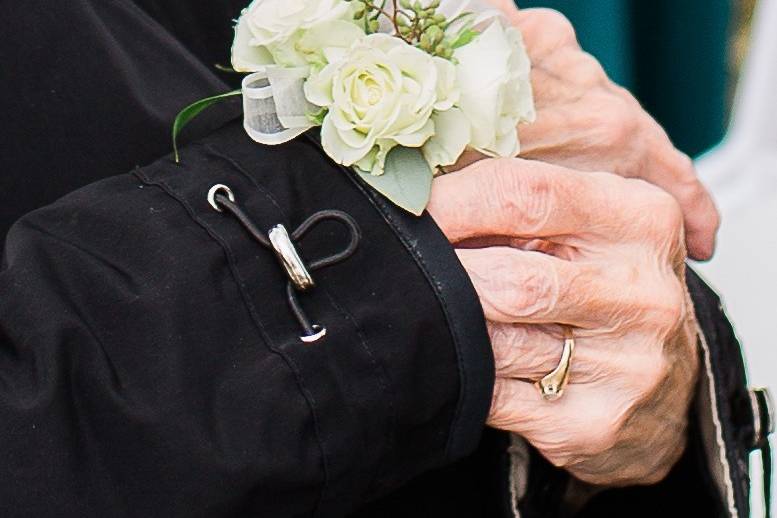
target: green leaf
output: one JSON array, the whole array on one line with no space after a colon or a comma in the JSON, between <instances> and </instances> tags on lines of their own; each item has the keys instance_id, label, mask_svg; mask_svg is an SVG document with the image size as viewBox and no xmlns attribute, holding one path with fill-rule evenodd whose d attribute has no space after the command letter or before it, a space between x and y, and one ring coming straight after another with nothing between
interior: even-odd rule
<instances>
[{"instance_id":1,"label":"green leaf","mask_svg":"<svg viewBox=\"0 0 777 518\"><path fill-rule=\"evenodd\" d=\"M452 25L468 18L474 18L476 13L470 12L464 12L450 20L444 23L443 29L446 30L452 26ZM466 27L472 27L473 23L472 20L466 20Z\"/></svg>"},{"instance_id":2,"label":"green leaf","mask_svg":"<svg viewBox=\"0 0 777 518\"><path fill-rule=\"evenodd\" d=\"M306 113L306 115L309 121L317 126L321 126L323 123L323 121L328 112L328 108L323 107L318 110L314 112L310 112Z\"/></svg>"},{"instance_id":3,"label":"green leaf","mask_svg":"<svg viewBox=\"0 0 777 518\"><path fill-rule=\"evenodd\" d=\"M459 48L472 42L479 34L478 32L470 28L465 28L459 32L451 43L451 47L455 49Z\"/></svg>"},{"instance_id":4,"label":"green leaf","mask_svg":"<svg viewBox=\"0 0 777 518\"><path fill-rule=\"evenodd\" d=\"M398 146L390 150L386 158L384 174L378 176L353 168L363 180L397 206L417 216L422 214L430 199L433 173L419 148L410 148Z\"/></svg>"},{"instance_id":5,"label":"green leaf","mask_svg":"<svg viewBox=\"0 0 777 518\"><path fill-rule=\"evenodd\" d=\"M242 90L233 91L199 100L187 106L178 113L174 121L172 131L172 136L175 162L180 163L180 158L177 145L177 138L182 129L193 119L209 106L233 96L242 94Z\"/></svg>"},{"instance_id":6,"label":"green leaf","mask_svg":"<svg viewBox=\"0 0 777 518\"><path fill-rule=\"evenodd\" d=\"M236 70L233 67L217 63L213 65L216 69L222 72L231 73L243 73Z\"/></svg>"}]
</instances>

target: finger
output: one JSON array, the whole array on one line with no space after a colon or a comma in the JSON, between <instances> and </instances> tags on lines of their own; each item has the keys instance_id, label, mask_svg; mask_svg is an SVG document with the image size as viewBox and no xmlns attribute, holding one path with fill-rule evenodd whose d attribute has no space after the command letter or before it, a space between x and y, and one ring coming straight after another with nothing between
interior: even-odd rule
<instances>
[{"instance_id":1,"label":"finger","mask_svg":"<svg viewBox=\"0 0 777 518\"><path fill-rule=\"evenodd\" d=\"M486 424L494 428L518 433L521 430L525 430L525 421L532 418L537 418L545 413L541 406L548 403L542 399L538 390L532 383L508 378L496 378L493 393L491 406ZM554 403L551 406L556 407L561 406ZM563 404L563 398L557 402Z\"/></svg>"},{"instance_id":2,"label":"finger","mask_svg":"<svg viewBox=\"0 0 777 518\"><path fill-rule=\"evenodd\" d=\"M543 239L538 239L522 238L503 236L490 236L468 239L456 243L456 248L484 248L497 246L513 248L528 251L535 251L540 252L567 260L572 260L578 256L577 252L574 248Z\"/></svg>"},{"instance_id":3,"label":"finger","mask_svg":"<svg viewBox=\"0 0 777 518\"><path fill-rule=\"evenodd\" d=\"M673 196L680 205L685 223L687 249L692 258L702 260L709 259L714 252L716 235L721 220L712 198L698 178L692 162L688 157L674 148L663 130L650 117L642 117L639 123L649 125L639 132L648 142L634 138L630 121L607 118L614 116L606 114L630 113L628 110L612 110L611 96L600 96L591 94L588 109L582 110L573 105L550 106L539 110L536 122L520 128L522 156L584 171L608 170L627 178L639 177L661 188ZM621 150L617 156L608 157L602 150L614 146ZM644 158L645 150L650 150L648 159ZM611 106L596 106L601 102Z\"/></svg>"},{"instance_id":4,"label":"finger","mask_svg":"<svg viewBox=\"0 0 777 518\"><path fill-rule=\"evenodd\" d=\"M511 24L518 28L521 32L530 58L533 62L541 60L545 56L562 47L567 47L579 48L575 30L571 22L561 13L555 10L546 8L537 8L517 9L511 0L487 0L503 12Z\"/></svg>"},{"instance_id":5,"label":"finger","mask_svg":"<svg viewBox=\"0 0 777 518\"><path fill-rule=\"evenodd\" d=\"M609 327L621 307L638 307L632 299L636 294L624 289L620 283L604 276L598 267L584 262L570 262L540 253L499 247L482 249L458 249L457 254L474 285L487 319L494 322L544 324L558 323L589 329Z\"/></svg>"},{"instance_id":6,"label":"finger","mask_svg":"<svg viewBox=\"0 0 777 518\"><path fill-rule=\"evenodd\" d=\"M533 383L515 379L497 377L495 383L491 406L486 425L496 428L518 433L539 447L547 447L555 434L562 438L570 428L575 426L572 420L578 421L582 425L585 417L575 415L595 401L595 394L585 385L568 385L562 397L554 401L550 401L543 399L538 389Z\"/></svg>"},{"instance_id":7,"label":"finger","mask_svg":"<svg viewBox=\"0 0 777 518\"><path fill-rule=\"evenodd\" d=\"M701 261L709 260L715 252L717 235L720 223L720 215L711 196L704 186L700 184L697 192L684 201L681 195L675 194L680 202L684 213L686 228L686 243L689 255L693 259Z\"/></svg>"},{"instance_id":8,"label":"finger","mask_svg":"<svg viewBox=\"0 0 777 518\"><path fill-rule=\"evenodd\" d=\"M536 386L528 382L507 378L496 378L490 411L486 421L488 426L518 434L528 441L555 465L565 467L572 464L571 460L579 455L580 435L588 432L582 418L586 417L586 406L584 390L585 385L567 387L563 397L554 401L543 400ZM588 395L589 402L595 400Z\"/></svg>"},{"instance_id":9,"label":"finger","mask_svg":"<svg viewBox=\"0 0 777 518\"><path fill-rule=\"evenodd\" d=\"M492 345L497 377L511 378L535 382L556 368L561 358L565 340L564 334L560 326L550 325L507 324L495 322L487 322L488 330ZM604 359L610 361L611 355L606 344L596 344L594 337L576 336L570 378L576 383L586 383L596 380L601 374ZM597 345L603 345L604 350L597 350Z\"/></svg>"},{"instance_id":10,"label":"finger","mask_svg":"<svg viewBox=\"0 0 777 518\"><path fill-rule=\"evenodd\" d=\"M588 233L597 233L610 241L616 241L631 226L640 205L633 203L631 189L614 175L583 173L557 166L520 159L488 159L477 162L460 171L438 177L434 180L431 198L427 209L451 242L482 236L503 236L531 238L570 235L579 237Z\"/></svg>"},{"instance_id":11,"label":"finger","mask_svg":"<svg viewBox=\"0 0 777 518\"><path fill-rule=\"evenodd\" d=\"M627 178L641 178L661 188L673 196L680 205L684 218L688 253L695 259L709 259L714 251L716 234L721 220L712 198L697 176L693 162L683 153L675 149L665 132L654 120L647 116L629 118L634 111L627 106L635 101L627 93L620 100L606 93L601 95L590 89L583 109L574 103L539 107L536 122L519 128L523 157L584 171L608 170ZM614 147L620 150L617 156L605 151ZM617 102L625 104L621 107L612 104ZM540 70L534 75L543 75Z\"/></svg>"},{"instance_id":12,"label":"finger","mask_svg":"<svg viewBox=\"0 0 777 518\"><path fill-rule=\"evenodd\" d=\"M544 82L543 89L556 97L543 106L538 103L537 118L532 124L518 126L521 145L521 157L535 159L583 171L610 171L627 177L638 175L633 166L638 151L646 149L644 139L640 139L639 122L645 118L635 116L634 110L627 106L627 102L600 89L588 88L584 99L573 91L581 88L576 84L548 80ZM535 75L542 81L545 73L538 70Z\"/></svg>"},{"instance_id":13,"label":"finger","mask_svg":"<svg viewBox=\"0 0 777 518\"><path fill-rule=\"evenodd\" d=\"M488 321L487 326L494 356L496 373L497 377L515 378L530 381L536 381L555 368L558 363L564 343L563 331L557 326L532 325L518 324L507 324Z\"/></svg>"},{"instance_id":14,"label":"finger","mask_svg":"<svg viewBox=\"0 0 777 518\"><path fill-rule=\"evenodd\" d=\"M667 137L661 152L657 153L655 161L647 167L643 173L644 179L664 189L678 201L683 212L688 253L693 259L708 260L714 252L717 232L720 222L720 216L711 195L699 179L691 159L671 146Z\"/></svg>"},{"instance_id":15,"label":"finger","mask_svg":"<svg viewBox=\"0 0 777 518\"><path fill-rule=\"evenodd\" d=\"M553 401L544 400L535 385L524 381L507 378L496 378L491 408L487 420L488 426L520 434L557 465L568 465L572 459L581 455L580 447L585 444L597 450L597 442L609 442L611 438L608 428L623 410L614 398L602 397L601 389L587 384L569 384L562 397Z\"/></svg>"}]
</instances>

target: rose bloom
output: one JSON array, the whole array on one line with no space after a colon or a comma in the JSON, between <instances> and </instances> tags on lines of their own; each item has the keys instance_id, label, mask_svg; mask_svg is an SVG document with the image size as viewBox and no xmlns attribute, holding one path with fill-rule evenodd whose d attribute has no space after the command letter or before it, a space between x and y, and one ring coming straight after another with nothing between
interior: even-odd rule
<instances>
[{"instance_id":1,"label":"rose bloom","mask_svg":"<svg viewBox=\"0 0 777 518\"><path fill-rule=\"evenodd\" d=\"M455 73L451 62L428 54L395 37L384 34L371 34L359 40L349 48L339 60L331 62L310 77L305 85L305 95L312 104L329 109L322 126L322 144L327 154L340 164L353 166L376 175L382 174L386 155L394 146L421 147L435 134L434 111L450 109L457 100L458 93L453 80Z\"/></svg>"},{"instance_id":2,"label":"rose bloom","mask_svg":"<svg viewBox=\"0 0 777 518\"><path fill-rule=\"evenodd\" d=\"M471 125L471 147L489 156L511 157L517 155L520 149L517 132L517 123L534 121L535 113L530 78L530 63L520 32L512 27L505 28L500 21L495 21L470 43L456 50L454 56L458 63L456 67L458 84L461 90L461 97L458 104Z\"/></svg>"},{"instance_id":3,"label":"rose bloom","mask_svg":"<svg viewBox=\"0 0 777 518\"><path fill-rule=\"evenodd\" d=\"M352 7L350 3L339 0L254 0L241 14L236 27L236 33L232 51L232 65L235 70L245 72L257 71L270 64L276 64L289 67L307 65L306 56L297 50L297 43L307 30L325 22L352 19Z\"/></svg>"}]
</instances>

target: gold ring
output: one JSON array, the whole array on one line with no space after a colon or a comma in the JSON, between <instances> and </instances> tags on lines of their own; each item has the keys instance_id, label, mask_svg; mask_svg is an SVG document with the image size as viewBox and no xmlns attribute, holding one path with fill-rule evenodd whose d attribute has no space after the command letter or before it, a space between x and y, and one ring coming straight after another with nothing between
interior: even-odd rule
<instances>
[{"instance_id":1,"label":"gold ring","mask_svg":"<svg viewBox=\"0 0 777 518\"><path fill-rule=\"evenodd\" d=\"M555 369L546 375L540 380L536 384L543 398L548 401L558 400L563 394L565 388L568 383L571 366L571 362L575 345L575 340L571 328L564 326L564 343L561 358Z\"/></svg>"}]
</instances>

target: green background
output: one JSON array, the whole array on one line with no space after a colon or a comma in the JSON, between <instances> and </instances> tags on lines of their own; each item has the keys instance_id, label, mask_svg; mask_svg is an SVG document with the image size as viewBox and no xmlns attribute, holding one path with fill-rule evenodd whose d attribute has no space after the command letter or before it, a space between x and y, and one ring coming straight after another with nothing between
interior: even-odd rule
<instances>
[{"instance_id":1,"label":"green background","mask_svg":"<svg viewBox=\"0 0 777 518\"><path fill-rule=\"evenodd\" d=\"M728 101L728 50L729 22L732 12L731 0L517 0L520 7L550 7L563 12L574 24L582 47L600 60L613 80L631 90L649 112L663 125L678 148L693 156L697 155L720 141L725 131Z\"/></svg>"}]
</instances>

